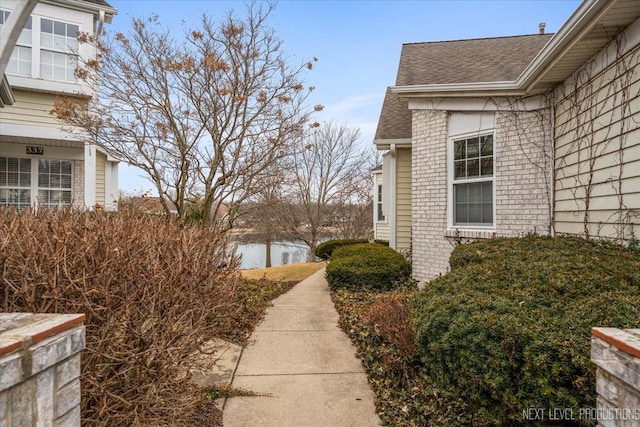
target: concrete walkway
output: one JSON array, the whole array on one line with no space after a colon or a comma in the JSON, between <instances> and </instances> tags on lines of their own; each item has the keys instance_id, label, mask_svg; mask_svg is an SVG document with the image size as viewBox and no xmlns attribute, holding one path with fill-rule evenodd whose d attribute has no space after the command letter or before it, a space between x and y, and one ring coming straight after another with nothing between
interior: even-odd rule
<instances>
[{"instance_id":1,"label":"concrete walkway","mask_svg":"<svg viewBox=\"0 0 640 427\"><path fill-rule=\"evenodd\" d=\"M237 397L227 399L223 411L223 422L225 427L246 426L310 427L343 426L372 426L381 425L375 410L373 393L370 388L361 362L355 355L356 349L338 326L338 315L331 300L323 269L297 285L290 291L274 300L264 319L254 332L247 347L243 351L231 385L258 393L263 396Z\"/></svg>"}]
</instances>

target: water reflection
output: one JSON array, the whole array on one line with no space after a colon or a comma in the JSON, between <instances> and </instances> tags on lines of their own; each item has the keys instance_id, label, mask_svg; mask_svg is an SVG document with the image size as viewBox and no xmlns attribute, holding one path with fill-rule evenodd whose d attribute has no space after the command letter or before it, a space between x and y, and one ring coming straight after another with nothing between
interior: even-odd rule
<instances>
[{"instance_id":1,"label":"water reflection","mask_svg":"<svg viewBox=\"0 0 640 427\"><path fill-rule=\"evenodd\" d=\"M284 265L289 264L309 261L311 254L308 246L300 241L277 241L271 243L271 254L272 266ZM242 255L241 269L264 268L266 264L266 245L263 243L243 243L237 242L238 253Z\"/></svg>"}]
</instances>

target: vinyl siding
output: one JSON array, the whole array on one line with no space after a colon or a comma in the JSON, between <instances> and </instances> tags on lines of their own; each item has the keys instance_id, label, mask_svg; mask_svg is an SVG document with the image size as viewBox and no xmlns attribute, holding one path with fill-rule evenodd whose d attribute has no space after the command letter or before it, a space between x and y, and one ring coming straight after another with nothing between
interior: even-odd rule
<instances>
[{"instance_id":1,"label":"vinyl siding","mask_svg":"<svg viewBox=\"0 0 640 427\"><path fill-rule=\"evenodd\" d=\"M0 109L0 122L4 123L45 127L60 127L61 125L55 117L49 113L54 107L54 103L56 99L54 95L43 93L14 90L14 94L16 101L14 105L9 107Z\"/></svg>"},{"instance_id":2,"label":"vinyl siding","mask_svg":"<svg viewBox=\"0 0 640 427\"><path fill-rule=\"evenodd\" d=\"M556 140L555 155L556 176L555 181L555 229L558 233L617 239L628 239L640 232L640 96L640 47L636 47L595 76L589 76L588 69L583 69L566 81L558 91L560 99L556 106L555 129Z\"/></svg>"},{"instance_id":3,"label":"vinyl siding","mask_svg":"<svg viewBox=\"0 0 640 427\"><path fill-rule=\"evenodd\" d=\"M396 188L396 209L397 213L396 226L396 249L399 251L407 251L411 250L411 230L412 224L411 207L411 195L412 175L411 170L412 162L410 149L397 149L397 155Z\"/></svg>"},{"instance_id":4,"label":"vinyl siding","mask_svg":"<svg viewBox=\"0 0 640 427\"><path fill-rule=\"evenodd\" d=\"M96 203L103 207L105 206L105 169L107 157L104 153L96 152L96 199L95 197Z\"/></svg>"}]
</instances>

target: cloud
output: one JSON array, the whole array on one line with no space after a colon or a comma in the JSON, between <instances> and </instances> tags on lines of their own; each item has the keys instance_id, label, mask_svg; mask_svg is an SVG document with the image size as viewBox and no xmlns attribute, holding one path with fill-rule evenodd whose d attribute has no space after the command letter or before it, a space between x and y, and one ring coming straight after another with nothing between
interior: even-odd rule
<instances>
[{"instance_id":1,"label":"cloud","mask_svg":"<svg viewBox=\"0 0 640 427\"><path fill-rule=\"evenodd\" d=\"M340 118L346 115L351 115L357 112L361 112L365 109L372 110L378 110L378 114L384 99L384 92L373 93L349 96L340 100L338 103L326 105L324 111L326 115L335 118Z\"/></svg>"}]
</instances>

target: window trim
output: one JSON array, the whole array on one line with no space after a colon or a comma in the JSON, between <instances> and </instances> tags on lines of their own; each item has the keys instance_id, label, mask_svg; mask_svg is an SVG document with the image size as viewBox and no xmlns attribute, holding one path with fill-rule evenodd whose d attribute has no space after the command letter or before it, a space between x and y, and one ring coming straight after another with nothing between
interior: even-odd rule
<instances>
[{"instance_id":1,"label":"window trim","mask_svg":"<svg viewBox=\"0 0 640 427\"><path fill-rule=\"evenodd\" d=\"M31 45L29 46L31 50L31 71L29 75L9 73L6 73L10 76L16 78L44 80L47 82L54 82L57 84L73 85L73 88L77 90L77 86L80 85L80 81L76 78L73 80L49 78L41 76L41 51L43 50L54 53L64 54L68 56L72 56L76 58L79 65L81 56L81 46L80 42L76 53L72 51L67 52L53 48L43 48L41 45L41 26L42 19L44 19L69 25L74 25L78 27L78 32L82 33L84 26L82 22L75 21L63 18L33 13L30 15L31 23ZM11 13L13 11L3 8L2 11Z\"/></svg>"},{"instance_id":2,"label":"window trim","mask_svg":"<svg viewBox=\"0 0 640 427\"><path fill-rule=\"evenodd\" d=\"M466 133L455 135L449 135L447 143L447 231L463 230L495 231L496 227L496 172L497 156L498 152L495 129L491 130L484 130L477 132ZM482 177L467 179L454 180L455 163L454 142L467 139L485 136L493 135L493 173L491 177ZM492 183L492 223L484 225L482 224L455 224L454 211L455 200L454 199L454 185L459 184L469 184L489 181Z\"/></svg>"},{"instance_id":3,"label":"window trim","mask_svg":"<svg viewBox=\"0 0 640 427\"><path fill-rule=\"evenodd\" d=\"M379 223L387 223L387 217L383 213L383 184L376 183L376 221Z\"/></svg>"}]
</instances>

